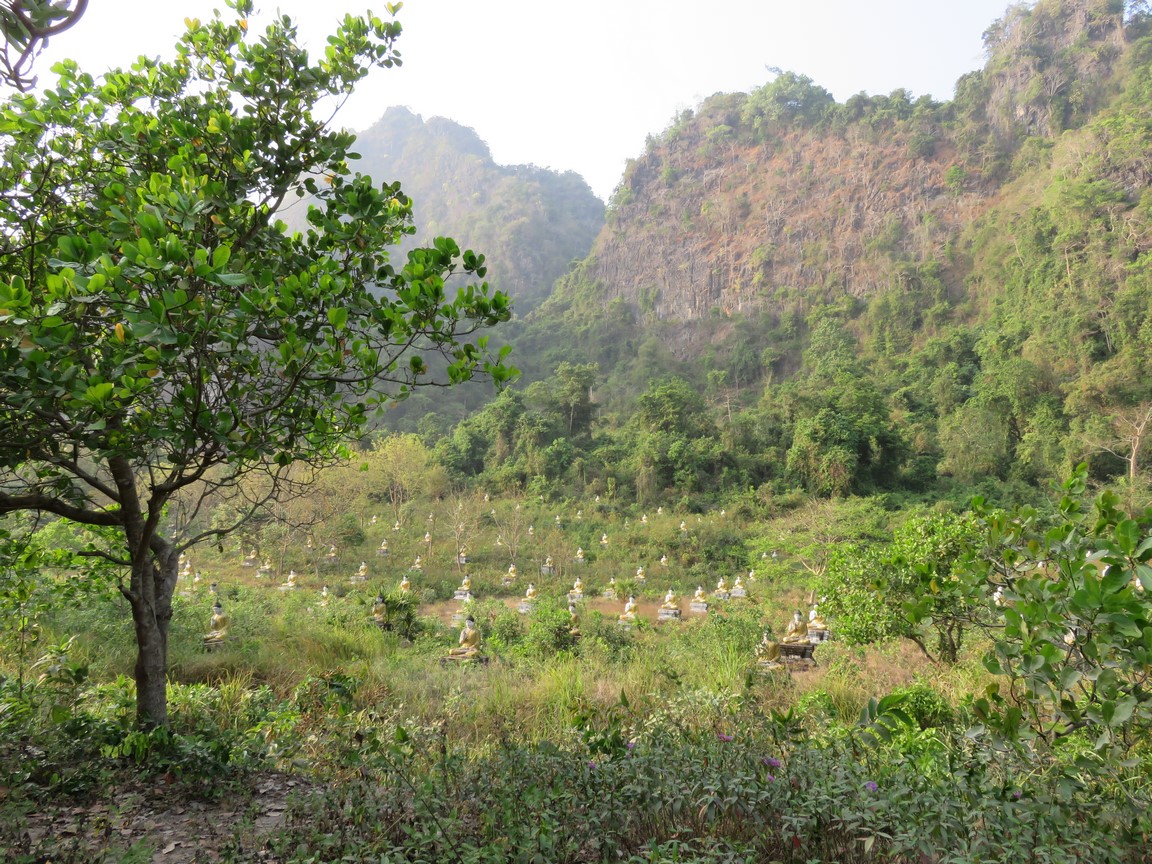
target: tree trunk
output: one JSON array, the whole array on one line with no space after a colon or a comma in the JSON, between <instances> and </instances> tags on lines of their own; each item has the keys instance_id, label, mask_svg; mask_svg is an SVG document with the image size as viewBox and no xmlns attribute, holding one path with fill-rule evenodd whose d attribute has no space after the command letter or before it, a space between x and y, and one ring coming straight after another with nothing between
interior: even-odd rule
<instances>
[{"instance_id":1,"label":"tree trunk","mask_svg":"<svg viewBox=\"0 0 1152 864\"><path fill-rule=\"evenodd\" d=\"M135 667L137 723L141 728L153 728L168 725L166 684L168 636L172 614L171 601L178 575L176 554L168 551L164 554L144 556L144 561L134 563L132 570L132 594L129 598L131 605L138 652Z\"/></svg>"}]
</instances>

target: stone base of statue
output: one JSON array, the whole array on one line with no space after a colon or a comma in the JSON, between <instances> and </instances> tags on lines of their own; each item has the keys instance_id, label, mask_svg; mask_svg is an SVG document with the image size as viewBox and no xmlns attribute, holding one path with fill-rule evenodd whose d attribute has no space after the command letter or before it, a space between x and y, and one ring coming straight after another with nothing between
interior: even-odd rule
<instances>
[{"instance_id":1,"label":"stone base of statue","mask_svg":"<svg viewBox=\"0 0 1152 864\"><path fill-rule=\"evenodd\" d=\"M646 584L646 576L636 575L634 578L637 583L642 584Z\"/></svg>"},{"instance_id":2,"label":"stone base of statue","mask_svg":"<svg viewBox=\"0 0 1152 864\"><path fill-rule=\"evenodd\" d=\"M808 641L798 643L780 643L780 652L782 659L793 668L805 668L815 665L814 654L814 645Z\"/></svg>"},{"instance_id":3,"label":"stone base of statue","mask_svg":"<svg viewBox=\"0 0 1152 864\"><path fill-rule=\"evenodd\" d=\"M272 575L272 569L267 567L261 567L257 569L256 574L257 578L266 578Z\"/></svg>"},{"instance_id":4,"label":"stone base of statue","mask_svg":"<svg viewBox=\"0 0 1152 864\"><path fill-rule=\"evenodd\" d=\"M731 599L731 594L727 591L720 591L718 590L713 592L713 598L717 600L725 601Z\"/></svg>"},{"instance_id":5,"label":"stone base of statue","mask_svg":"<svg viewBox=\"0 0 1152 864\"><path fill-rule=\"evenodd\" d=\"M709 612L709 606L707 602L692 600L689 605L689 611L693 613L702 614Z\"/></svg>"},{"instance_id":6,"label":"stone base of statue","mask_svg":"<svg viewBox=\"0 0 1152 864\"><path fill-rule=\"evenodd\" d=\"M744 599L748 597L747 592L745 588L741 587L737 587L732 589L730 593L731 598L736 599Z\"/></svg>"},{"instance_id":7,"label":"stone base of statue","mask_svg":"<svg viewBox=\"0 0 1152 864\"><path fill-rule=\"evenodd\" d=\"M387 557L391 551L385 548L377 548L376 553L377 557Z\"/></svg>"},{"instance_id":8,"label":"stone base of statue","mask_svg":"<svg viewBox=\"0 0 1152 864\"><path fill-rule=\"evenodd\" d=\"M373 619L373 623L383 632L390 632L392 629L392 624L388 621L380 619Z\"/></svg>"},{"instance_id":9,"label":"stone base of statue","mask_svg":"<svg viewBox=\"0 0 1152 864\"><path fill-rule=\"evenodd\" d=\"M457 563L462 566L467 565L469 562L467 555L462 554L457 556Z\"/></svg>"},{"instance_id":10,"label":"stone base of statue","mask_svg":"<svg viewBox=\"0 0 1152 864\"><path fill-rule=\"evenodd\" d=\"M542 565L540 568L541 575L550 576L554 575L555 571L554 567L550 565Z\"/></svg>"},{"instance_id":11,"label":"stone base of statue","mask_svg":"<svg viewBox=\"0 0 1152 864\"><path fill-rule=\"evenodd\" d=\"M521 614L530 614L534 609L534 601L526 599L520 601L518 608L518 612Z\"/></svg>"},{"instance_id":12,"label":"stone base of statue","mask_svg":"<svg viewBox=\"0 0 1152 864\"><path fill-rule=\"evenodd\" d=\"M681 610L661 607L658 611L657 618L658 622L665 621L679 621L681 618Z\"/></svg>"},{"instance_id":13,"label":"stone base of statue","mask_svg":"<svg viewBox=\"0 0 1152 864\"><path fill-rule=\"evenodd\" d=\"M570 603L581 602L584 598L584 594L581 592L575 592L571 591L567 593L567 598Z\"/></svg>"},{"instance_id":14,"label":"stone base of statue","mask_svg":"<svg viewBox=\"0 0 1152 864\"><path fill-rule=\"evenodd\" d=\"M205 651L212 652L216 652L222 649L227 643L227 638L223 637L218 637L206 636L203 640L203 646Z\"/></svg>"},{"instance_id":15,"label":"stone base of statue","mask_svg":"<svg viewBox=\"0 0 1152 864\"><path fill-rule=\"evenodd\" d=\"M244 559L241 563L241 567L248 568L253 568L257 566L258 560L256 557L249 557Z\"/></svg>"},{"instance_id":16,"label":"stone base of statue","mask_svg":"<svg viewBox=\"0 0 1152 864\"><path fill-rule=\"evenodd\" d=\"M636 623L635 618L631 619L620 619L618 623L621 628L627 630L633 629Z\"/></svg>"},{"instance_id":17,"label":"stone base of statue","mask_svg":"<svg viewBox=\"0 0 1152 864\"><path fill-rule=\"evenodd\" d=\"M283 583L279 586L279 590L284 591L290 591L295 590L298 586L295 584Z\"/></svg>"},{"instance_id":18,"label":"stone base of statue","mask_svg":"<svg viewBox=\"0 0 1152 864\"><path fill-rule=\"evenodd\" d=\"M462 608L453 613L451 620L452 626L457 626L462 625L466 617L466 613Z\"/></svg>"},{"instance_id":19,"label":"stone base of statue","mask_svg":"<svg viewBox=\"0 0 1152 864\"><path fill-rule=\"evenodd\" d=\"M614 589L608 588L602 594L602 598L612 600L617 599L617 595Z\"/></svg>"},{"instance_id":20,"label":"stone base of statue","mask_svg":"<svg viewBox=\"0 0 1152 864\"><path fill-rule=\"evenodd\" d=\"M761 659L757 661L756 666L757 671L766 673L786 668L784 664L778 659Z\"/></svg>"},{"instance_id":21,"label":"stone base of statue","mask_svg":"<svg viewBox=\"0 0 1152 864\"><path fill-rule=\"evenodd\" d=\"M502 577L501 583L503 587L507 587L512 586L515 582L515 578L505 575L507 576Z\"/></svg>"},{"instance_id":22,"label":"stone base of statue","mask_svg":"<svg viewBox=\"0 0 1152 864\"><path fill-rule=\"evenodd\" d=\"M573 558L573 562L578 565L582 565L586 563L586 559L581 557Z\"/></svg>"},{"instance_id":23,"label":"stone base of statue","mask_svg":"<svg viewBox=\"0 0 1152 864\"><path fill-rule=\"evenodd\" d=\"M809 642L815 645L828 640L830 635L828 629L810 628L808 630L808 636Z\"/></svg>"},{"instance_id":24,"label":"stone base of statue","mask_svg":"<svg viewBox=\"0 0 1152 864\"><path fill-rule=\"evenodd\" d=\"M440 660L441 665L463 664L476 665L487 665L490 658L482 653L470 654L450 654L443 656Z\"/></svg>"},{"instance_id":25,"label":"stone base of statue","mask_svg":"<svg viewBox=\"0 0 1152 864\"><path fill-rule=\"evenodd\" d=\"M351 584L358 584L363 583L367 581L367 577L359 574L353 574L349 580Z\"/></svg>"},{"instance_id":26,"label":"stone base of statue","mask_svg":"<svg viewBox=\"0 0 1152 864\"><path fill-rule=\"evenodd\" d=\"M457 588L455 592L453 599L460 602L467 602L473 599L469 591Z\"/></svg>"},{"instance_id":27,"label":"stone base of statue","mask_svg":"<svg viewBox=\"0 0 1152 864\"><path fill-rule=\"evenodd\" d=\"M338 557L334 555L325 555L321 562L326 566L329 567L335 566L338 562Z\"/></svg>"}]
</instances>

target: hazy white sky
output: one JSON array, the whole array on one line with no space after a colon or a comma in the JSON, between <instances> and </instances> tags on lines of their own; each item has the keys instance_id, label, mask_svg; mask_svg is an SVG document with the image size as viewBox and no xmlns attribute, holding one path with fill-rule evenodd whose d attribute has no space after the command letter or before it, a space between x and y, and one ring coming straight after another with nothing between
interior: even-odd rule
<instances>
[{"instance_id":1,"label":"hazy white sky","mask_svg":"<svg viewBox=\"0 0 1152 864\"><path fill-rule=\"evenodd\" d=\"M641 154L646 135L667 128L675 113L716 92L747 91L768 81L773 66L807 75L842 101L856 92L887 93L900 87L943 100L951 97L956 78L983 65L982 32L1004 12L1010 0L696 0L407 0L398 15L405 32L398 44L405 65L398 69L376 71L360 85L339 120L355 130L370 126L391 105L404 105L425 117L442 115L475 129L500 163L527 163L580 173L604 199L618 183L626 159ZM70 55L90 73L129 63L139 54L170 56L185 16L208 17L224 0L92 0L88 13L76 27L56 38L38 65L42 83L51 78L48 68L53 59ZM258 0L253 27L278 10L295 18L308 45L319 48L344 12L384 11L383 0Z\"/></svg>"}]
</instances>

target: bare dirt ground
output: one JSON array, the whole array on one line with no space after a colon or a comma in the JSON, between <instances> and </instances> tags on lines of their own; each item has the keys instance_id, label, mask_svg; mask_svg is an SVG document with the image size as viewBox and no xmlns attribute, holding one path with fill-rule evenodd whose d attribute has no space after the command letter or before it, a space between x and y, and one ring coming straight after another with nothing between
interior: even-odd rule
<instances>
[{"instance_id":1,"label":"bare dirt ground","mask_svg":"<svg viewBox=\"0 0 1152 864\"><path fill-rule=\"evenodd\" d=\"M161 864L210 864L221 860L221 851L238 843L248 850L260 847L263 838L283 825L290 795L309 789L308 781L280 774L264 774L252 780L247 790L212 801L191 800L178 787L126 786L108 790L98 800L52 805L28 814L24 825L6 825L0 839L0 861L19 860L19 855L44 864L109 860Z\"/></svg>"}]
</instances>

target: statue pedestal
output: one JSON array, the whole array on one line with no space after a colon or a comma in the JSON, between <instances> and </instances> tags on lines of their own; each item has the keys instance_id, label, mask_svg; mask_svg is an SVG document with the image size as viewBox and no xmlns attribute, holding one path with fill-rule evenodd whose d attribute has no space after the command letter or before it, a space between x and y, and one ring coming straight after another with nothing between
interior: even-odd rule
<instances>
[{"instance_id":1,"label":"statue pedestal","mask_svg":"<svg viewBox=\"0 0 1152 864\"><path fill-rule=\"evenodd\" d=\"M351 584L358 584L363 583L367 581L367 577L359 574L354 574L349 580Z\"/></svg>"},{"instance_id":2,"label":"statue pedestal","mask_svg":"<svg viewBox=\"0 0 1152 864\"><path fill-rule=\"evenodd\" d=\"M804 669L815 665L814 654L814 645L808 641L798 643L780 643L780 650L781 658L792 668Z\"/></svg>"},{"instance_id":3,"label":"statue pedestal","mask_svg":"<svg viewBox=\"0 0 1152 864\"><path fill-rule=\"evenodd\" d=\"M625 630L631 630L634 628L635 622L634 620L620 620L618 623L621 628Z\"/></svg>"},{"instance_id":4,"label":"statue pedestal","mask_svg":"<svg viewBox=\"0 0 1152 864\"><path fill-rule=\"evenodd\" d=\"M441 665L487 665L490 658L482 654L471 655L473 656L447 655L440 659Z\"/></svg>"},{"instance_id":5,"label":"statue pedestal","mask_svg":"<svg viewBox=\"0 0 1152 864\"><path fill-rule=\"evenodd\" d=\"M709 606L707 602L695 601L696 600L690 602L689 611L693 613L703 614L709 612Z\"/></svg>"},{"instance_id":6,"label":"statue pedestal","mask_svg":"<svg viewBox=\"0 0 1152 864\"><path fill-rule=\"evenodd\" d=\"M331 567L335 566L338 562L338 557L334 555L325 555L321 562L327 567Z\"/></svg>"},{"instance_id":7,"label":"statue pedestal","mask_svg":"<svg viewBox=\"0 0 1152 864\"><path fill-rule=\"evenodd\" d=\"M382 631L386 632L390 632L392 628L391 622L386 621L377 619L374 619L374 624Z\"/></svg>"},{"instance_id":8,"label":"statue pedestal","mask_svg":"<svg viewBox=\"0 0 1152 864\"><path fill-rule=\"evenodd\" d=\"M658 611L657 620L658 622L665 621L679 621L681 618L681 610L679 609L660 608Z\"/></svg>"},{"instance_id":9,"label":"statue pedestal","mask_svg":"<svg viewBox=\"0 0 1152 864\"><path fill-rule=\"evenodd\" d=\"M504 576L501 581L502 587L508 587L514 584L515 580L511 577L507 576Z\"/></svg>"},{"instance_id":10,"label":"statue pedestal","mask_svg":"<svg viewBox=\"0 0 1152 864\"><path fill-rule=\"evenodd\" d=\"M521 614L530 614L534 608L534 601L523 599L518 606L518 612Z\"/></svg>"},{"instance_id":11,"label":"statue pedestal","mask_svg":"<svg viewBox=\"0 0 1152 864\"><path fill-rule=\"evenodd\" d=\"M462 589L456 589L453 599L457 601L464 602L472 600L472 596L469 591Z\"/></svg>"},{"instance_id":12,"label":"statue pedestal","mask_svg":"<svg viewBox=\"0 0 1152 864\"><path fill-rule=\"evenodd\" d=\"M256 574L257 578L265 578L269 577L272 573L271 568L266 568L262 567L256 570Z\"/></svg>"},{"instance_id":13,"label":"statue pedestal","mask_svg":"<svg viewBox=\"0 0 1152 864\"><path fill-rule=\"evenodd\" d=\"M570 591L567 595L568 601L571 603L582 601L584 598L584 594Z\"/></svg>"},{"instance_id":14,"label":"statue pedestal","mask_svg":"<svg viewBox=\"0 0 1152 864\"><path fill-rule=\"evenodd\" d=\"M377 557L387 557L389 554L389 550L385 548L377 548L376 553Z\"/></svg>"},{"instance_id":15,"label":"statue pedestal","mask_svg":"<svg viewBox=\"0 0 1152 864\"><path fill-rule=\"evenodd\" d=\"M253 557L249 557L244 559L241 563L241 567L248 568L252 568L256 567L258 562L257 558Z\"/></svg>"},{"instance_id":16,"label":"statue pedestal","mask_svg":"<svg viewBox=\"0 0 1152 864\"><path fill-rule=\"evenodd\" d=\"M829 632L827 629L809 628L808 631L808 636L809 642L815 645L820 643L829 639Z\"/></svg>"},{"instance_id":17,"label":"statue pedestal","mask_svg":"<svg viewBox=\"0 0 1152 864\"><path fill-rule=\"evenodd\" d=\"M542 565L540 568L541 575L550 576L554 575L555 569L553 566L547 565Z\"/></svg>"},{"instance_id":18,"label":"statue pedestal","mask_svg":"<svg viewBox=\"0 0 1152 864\"><path fill-rule=\"evenodd\" d=\"M726 591L714 591L712 595L714 599L724 601L731 599L731 594Z\"/></svg>"},{"instance_id":19,"label":"statue pedestal","mask_svg":"<svg viewBox=\"0 0 1152 864\"><path fill-rule=\"evenodd\" d=\"M573 560L574 564L581 565L585 564L587 559L583 558L574 558Z\"/></svg>"},{"instance_id":20,"label":"statue pedestal","mask_svg":"<svg viewBox=\"0 0 1152 864\"><path fill-rule=\"evenodd\" d=\"M785 665L778 660L758 660L756 664L756 671L763 673L767 673L786 668Z\"/></svg>"},{"instance_id":21,"label":"statue pedestal","mask_svg":"<svg viewBox=\"0 0 1152 864\"><path fill-rule=\"evenodd\" d=\"M457 563L462 566L467 565L469 562L468 556L462 554L457 556Z\"/></svg>"},{"instance_id":22,"label":"statue pedestal","mask_svg":"<svg viewBox=\"0 0 1152 864\"><path fill-rule=\"evenodd\" d=\"M208 652L216 652L222 649L227 642L227 639L204 639L203 644L204 650Z\"/></svg>"},{"instance_id":23,"label":"statue pedestal","mask_svg":"<svg viewBox=\"0 0 1152 864\"><path fill-rule=\"evenodd\" d=\"M747 598L747 591L743 587L739 587L733 589L730 593L731 598L736 599L742 599Z\"/></svg>"},{"instance_id":24,"label":"statue pedestal","mask_svg":"<svg viewBox=\"0 0 1152 864\"><path fill-rule=\"evenodd\" d=\"M614 589L606 589L602 594L602 598L612 600L617 599L617 595Z\"/></svg>"}]
</instances>

